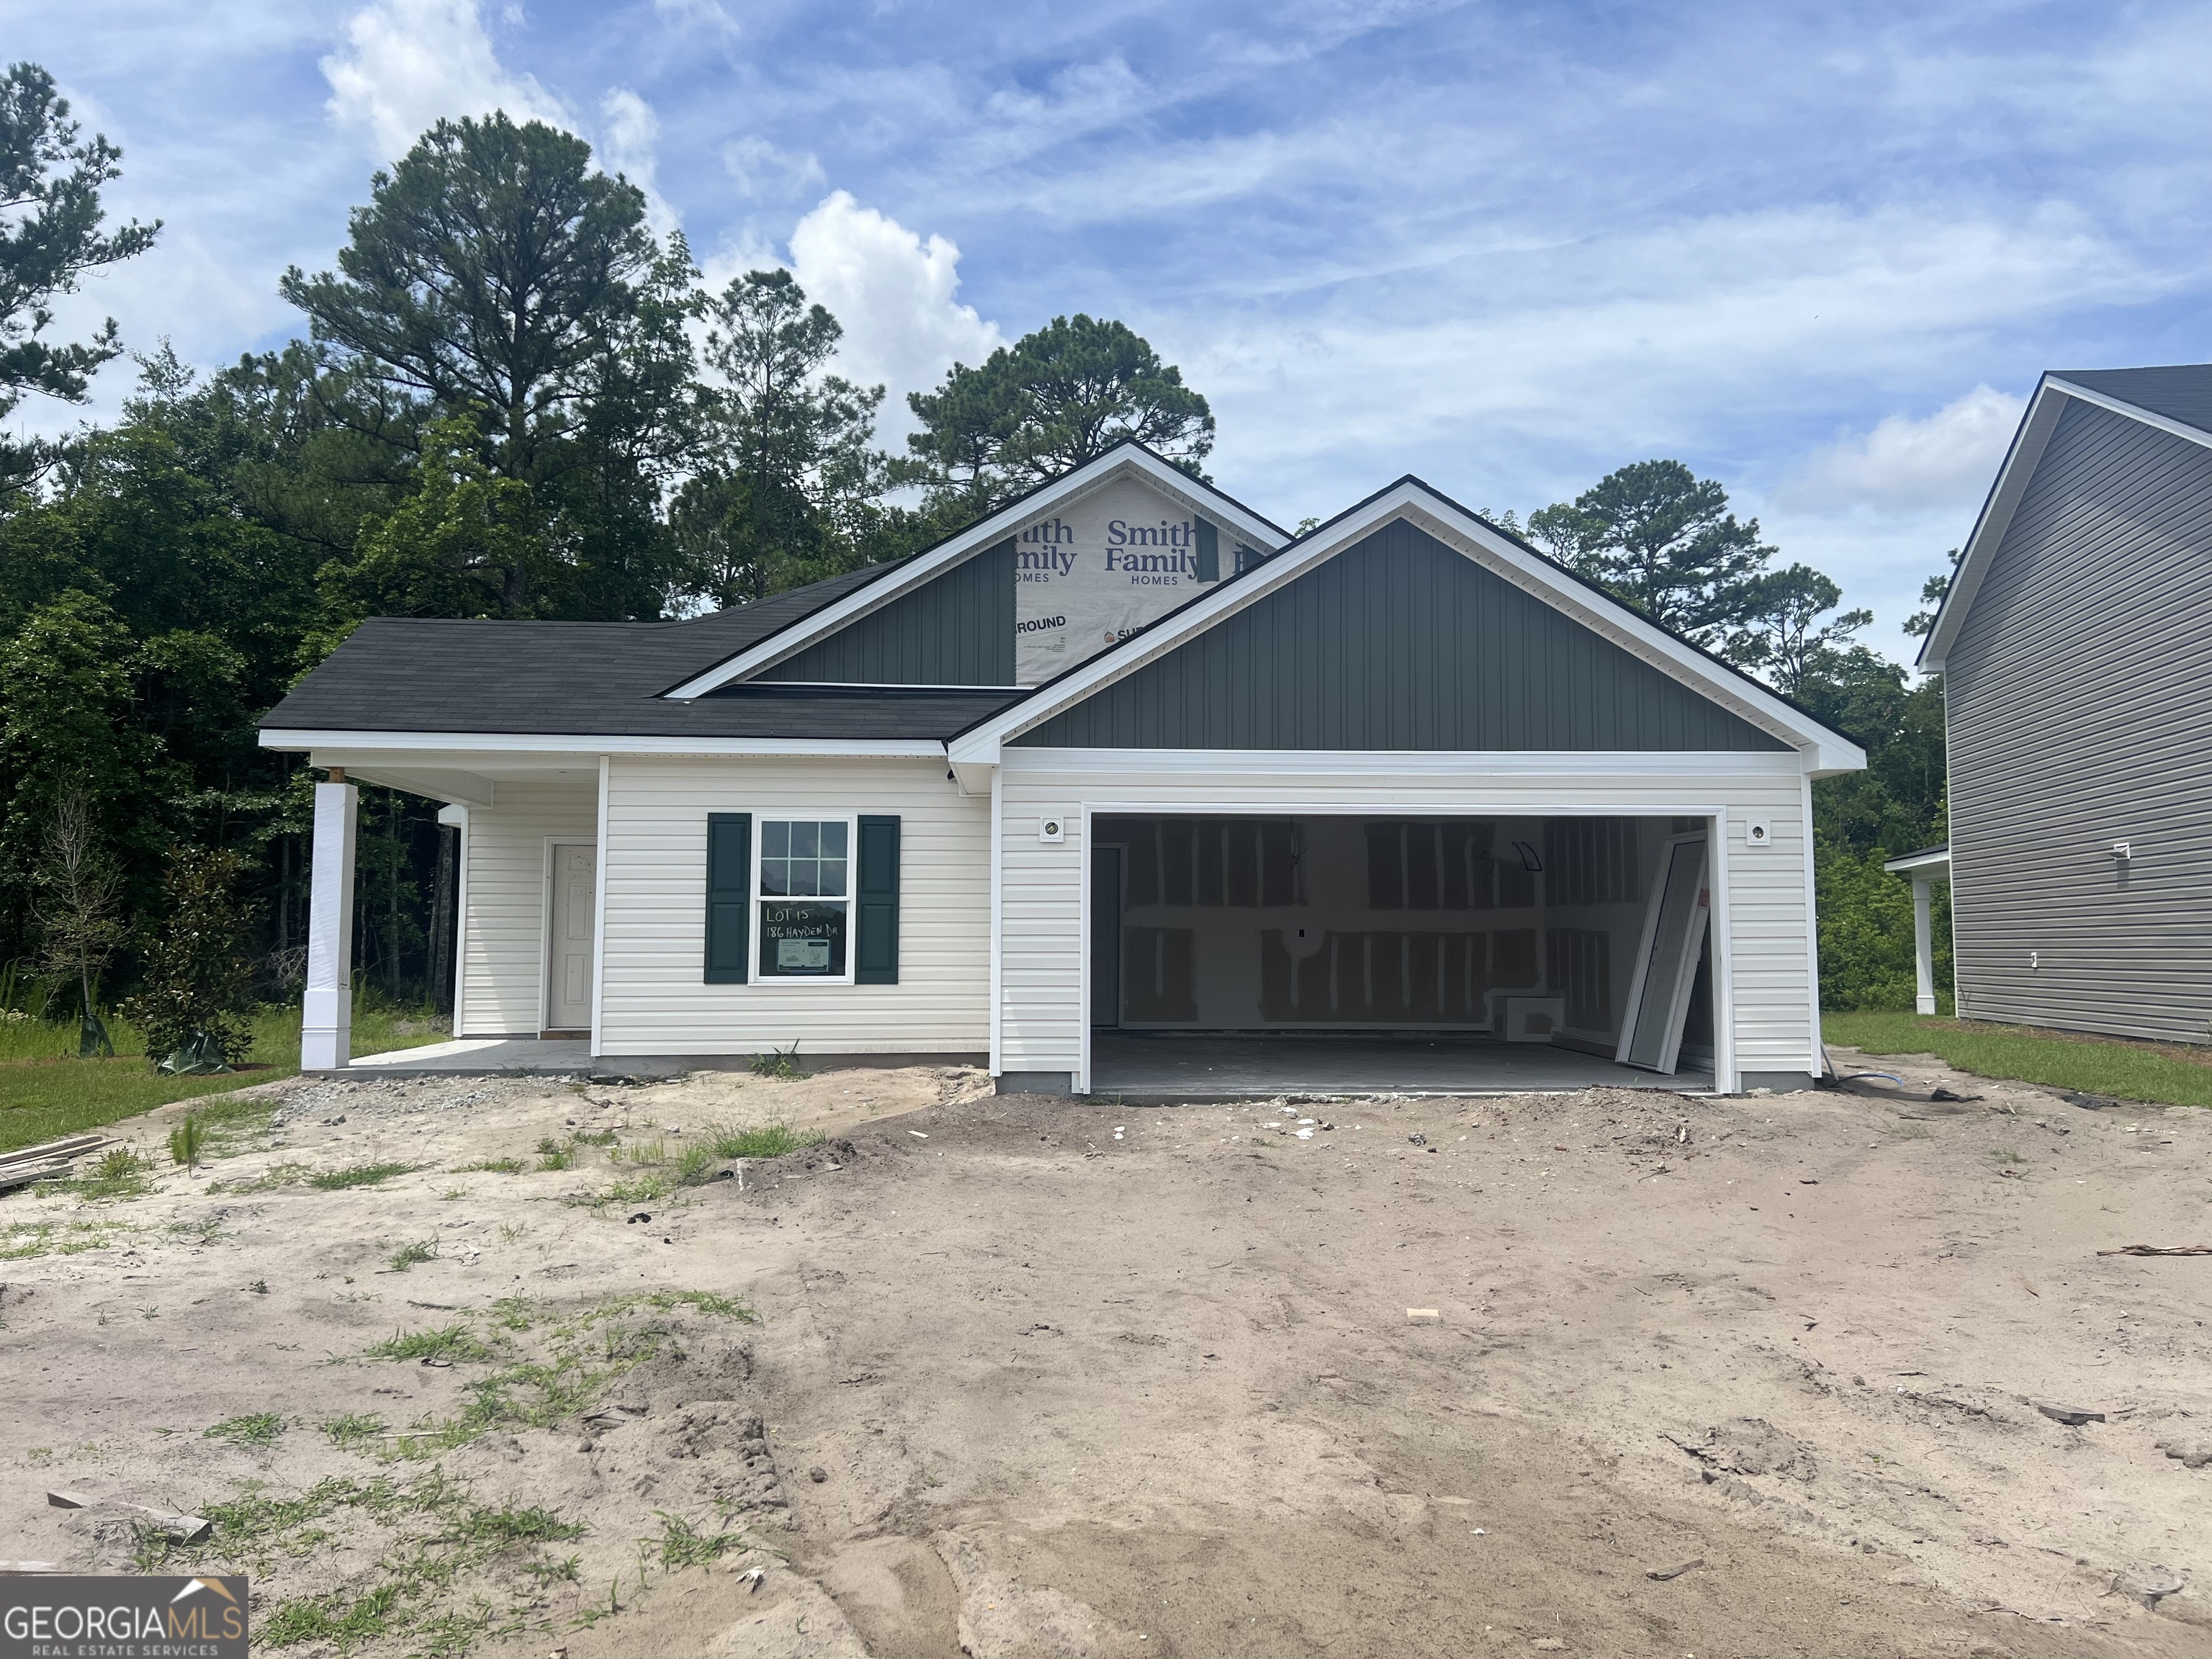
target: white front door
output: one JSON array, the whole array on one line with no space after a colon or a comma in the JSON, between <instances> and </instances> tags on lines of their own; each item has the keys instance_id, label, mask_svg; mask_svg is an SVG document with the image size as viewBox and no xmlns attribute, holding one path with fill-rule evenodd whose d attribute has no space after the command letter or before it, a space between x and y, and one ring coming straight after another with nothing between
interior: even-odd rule
<instances>
[{"instance_id":1,"label":"white front door","mask_svg":"<svg viewBox=\"0 0 2212 1659\"><path fill-rule=\"evenodd\" d=\"M546 1028L562 1030L588 1030L591 1026L597 854L596 847L587 844L556 844L553 848L553 875L550 911Z\"/></svg>"}]
</instances>

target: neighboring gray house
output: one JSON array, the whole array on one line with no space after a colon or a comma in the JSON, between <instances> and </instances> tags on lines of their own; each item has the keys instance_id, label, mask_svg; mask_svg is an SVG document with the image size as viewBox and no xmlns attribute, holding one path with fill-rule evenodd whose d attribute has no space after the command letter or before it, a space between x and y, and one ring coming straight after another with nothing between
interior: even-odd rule
<instances>
[{"instance_id":1,"label":"neighboring gray house","mask_svg":"<svg viewBox=\"0 0 2212 1659\"><path fill-rule=\"evenodd\" d=\"M2212 1041L2212 365L2045 374L1997 477L1922 654L1920 667L1945 675L1950 786L1950 856L1958 1012L1963 1017L2192 1042ZM1920 882L1942 872L1924 853L1896 862Z\"/></svg>"}]
</instances>

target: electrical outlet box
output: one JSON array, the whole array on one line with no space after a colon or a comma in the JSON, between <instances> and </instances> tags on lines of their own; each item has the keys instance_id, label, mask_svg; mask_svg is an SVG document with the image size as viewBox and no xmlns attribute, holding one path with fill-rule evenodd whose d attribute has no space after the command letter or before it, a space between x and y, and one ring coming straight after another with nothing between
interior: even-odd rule
<instances>
[{"instance_id":1,"label":"electrical outlet box","mask_svg":"<svg viewBox=\"0 0 2212 1659\"><path fill-rule=\"evenodd\" d=\"M1061 843L1065 838L1065 820L1058 815L1046 815L1040 819L1039 829L1040 842L1046 843Z\"/></svg>"}]
</instances>

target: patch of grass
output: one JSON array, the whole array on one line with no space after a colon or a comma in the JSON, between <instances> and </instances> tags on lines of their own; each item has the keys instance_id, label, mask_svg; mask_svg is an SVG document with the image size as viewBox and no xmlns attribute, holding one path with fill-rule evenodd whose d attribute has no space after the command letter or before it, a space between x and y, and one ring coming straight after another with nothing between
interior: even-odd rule
<instances>
[{"instance_id":1,"label":"patch of grass","mask_svg":"<svg viewBox=\"0 0 2212 1659\"><path fill-rule=\"evenodd\" d=\"M541 1171L567 1170L574 1168L575 1154L574 1147L559 1142L549 1136L540 1139L537 1148L539 1157L538 1167Z\"/></svg>"},{"instance_id":2,"label":"patch of grass","mask_svg":"<svg viewBox=\"0 0 2212 1659\"><path fill-rule=\"evenodd\" d=\"M378 1184L400 1175L412 1172L422 1166L396 1163L376 1163L354 1165L337 1170L315 1173L307 1177L307 1185L320 1190L339 1190Z\"/></svg>"},{"instance_id":3,"label":"patch of grass","mask_svg":"<svg viewBox=\"0 0 2212 1659\"><path fill-rule=\"evenodd\" d=\"M658 1556L665 1571L712 1565L731 1550L744 1547L742 1532L702 1534L687 1521L666 1511L656 1510L665 1529L659 1539L641 1541Z\"/></svg>"},{"instance_id":4,"label":"patch of grass","mask_svg":"<svg viewBox=\"0 0 2212 1659\"><path fill-rule=\"evenodd\" d=\"M778 1120L750 1127L715 1126L708 1129L705 1145L717 1159L746 1158L756 1159L773 1158L819 1143L823 1138L818 1132L799 1132Z\"/></svg>"},{"instance_id":5,"label":"patch of grass","mask_svg":"<svg viewBox=\"0 0 2212 1659\"><path fill-rule=\"evenodd\" d=\"M544 1508L478 1504L467 1486L436 1466L412 1480L325 1479L297 1498L272 1498L257 1486L244 1486L234 1500L206 1505L203 1511L217 1525L215 1539L198 1550L142 1539L137 1564L146 1571L214 1561L252 1560L261 1572L271 1559L303 1557L336 1535L326 1523L343 1515L375 1528L374 1579L315 1595L285 1600L256 1621L258 1644L270 1649L322 1643L343 1653L368 1643L404 1637L410 1651L460 1656L489 1627L493 1605L479 1594L456 1606L449 1597L472 1575L523 1547L536 1546L544 1563L544 1546L580 1539L587 1528Z\"/></svg>"},{"instance_id":6,"label":"patch of grass","mask_svg":"<svg viewBox=\"0 0 2212 1659\"><path fill-rule=\"evenodd\" d=\"M264 1009L252 1021L254 1041L246 1070L206 1077L169 1077L153 1071L140 1033L117 1015L106 1016L118 1053L110 1059L76 1059L77 1025L35 1020L0 1024L0 1152L106 1126L171 1103L214 1096L296 1073L301 1012L295 1008ZM353 1049L366 1054L449 1040L442 1031L400 1031L398 1027L416 1023L403 1011L356 1006ZM274 1102L237 1103L264 1125ZM204 1128L213 1130L218 1122L212 1110L199 1112ZM210 1135L208 1153L224 1156L219 1136Z\"/></svg>"},{"instance_id":7,"label":"patch of grass","mask_svg":"<svg viewBox=\"0 0 2212 1659\"><path fill-rule=\"evenodd\" d=\"M571 1138L578 1145L604 1147L614 1145L617 1139L617 1133L613 1127L590 1133L581 1130L575 1131Z\"/></svg>"},{"instance_id":8,"label":"patch of grass","mask_svg":"<svg viewBox=\"0 0 2212 1659\"><path fill-rule=\"evenodd\" d=\"M41 1195L72 1195L92 1201L141 1196L152 1190L150 1181L156 1166L132 1146L111 1149L85 1174L39 1184Z\"/></svg>"},{"instance_id":9,"label":"patch of grass","mask_svg":"<svg viewBox=\"0 0 2212 1659\"><path fill-rule=\"evenodd\" d=\"M710 1146L695 1145L686 1148L678 1160L676 1172L678 1182L683 1185L696 1185L708 1180L714 1167L719 1161Z\"/></svg>"},{"instance_id":10,"label":"patch of grass","mask_svg":"<svg viewBox=\"0 0 2212 1659\"><path fill-rule=\"evenodd\" d=\"M203 1246L212 1244L223 1236L220 1216L172 1221L167 1230L170 1236L182 1241ZM262 1282L262 1293L266 1294L266 1284Z\"/></svg>"},{"instance_id":11,"label":"patch of grass","mask_svg":"<svg viewBox=\"0 0 2212 1659\"><path fill-rule=\"evenodd\" d=\"M1955 1070L1975 1075L2137 1101L2203 1106L2212 1105L2212 1050L2143 1043L2031 1028L1892 1012L1857 1012L1824 1015L1823 1030L1826 1042L1875 1054L1933 1053Z\"/></svg>"},{"instance_id":12,"label":"patch of grass","mask_svg":"<svg viewBox=\"0 0 2212 1659\"><path fill-rule=\"evenodd\" d=\"M203 1437L225 1440L240 1446L265 1446L273 1444L286 1427L283 1416L273 1412L241 1416L225 1420L204 1431Z\"/></svg>"},{"instance_id":13,"label":"patch of grass","mask_svg":"<svg viewBox=\"0 0 2212 1659\"><path fill-rule=\"evenodd\" d=\"M363 1357L398 1361L416 1361L428 1358L465 1363L486 1363L494 1357L492 1350L472 1333L465 1324L459 1323L416 1332L398 1333L363 1350Z\"/></svg>"},{"instance_id":14,"label":"patch of grass","mask_svg":"<svg viewBox=\"0 0 2212 1659\"><path fill-rule=\"evenodd\" d=\"M1998 1149L1992 1153L1994 1160L2002 1166L2012 1167L2027 1165L2028 1159L2016 1151L2010 1149Z\"/></svg>"},{"instance_id":15,"label":"patch of grass","mask_svg":"<svg viewBox=\"0 0 2212 1659\"><path fill-rule=\"evenodd\" d=\"M597 1194L591 1201L596 1205L610 1204L624 1205L659 1201L669 1197L672 1189L669 1178L660 1172L652 1171L626 1181L617 1182Z\"/></svg>"},{"instance_id":16,"label":"patch of grass","mask_svg":"<svg viewBox=\"0 0 2212 1659\"><path fill-rule=\"evenodd\" d=\"M611 1161L619 1162L624 1160L639 1166L659 1164L666 1161L665 1140L658 1137L649 1141L640 1141L627 1148L619 1149L611 1156Z\"/></svg>"},{"instance_id":17,"label":"patch of grass","mask_svg":"<svg viewBox=\"0 0 2212 1659\"><path fill-rule=\"evenodd\" d=\"M118 1223L82 1221L68 1223L30 1222L0 1224L0 1261L34 1259L48 1255L70 1255L100 1249L112 1242L114 1235L133 1233L138 1230Z\"/></svg>"},{"instance_id":18,"label":"patch of grass","mask_svg":"<svg viewBox=\"0 0 2212 1659\"><path fill-rule=\"evenodd\" d=\"M507 1158L499 1159L481 1161L457 1167L450 1173L498 1173L512 1175L523 1172L531 1167L526 1159L517 1158Z\"/></svg>"},{"instance_id":19,"label":"patch of grass","mask_svg":"<svg viewBox=\"0 0 2212 1659\"><path fill-rule=\"evenodd\" d=\"M439 1241L434 1233L430 1238L410 1242L403 1245L386 1260L392 1270L403 1272L410 1270L412 1267L437 1258L439 1252Z\"/></svg>"},{"instance_id":20,"label":"patch of grass","mask_svg":"<svg viewBox=\"0 0 2212 1659\"><path fill-rule=\"evenodd\" d=\"M348 1413L323 1423L320 1426L334 1444L343 1449L354 1449L378 1439L386 1429L385 1420L379 1415L362 1413Z\"/></svg>"}]
</instances>

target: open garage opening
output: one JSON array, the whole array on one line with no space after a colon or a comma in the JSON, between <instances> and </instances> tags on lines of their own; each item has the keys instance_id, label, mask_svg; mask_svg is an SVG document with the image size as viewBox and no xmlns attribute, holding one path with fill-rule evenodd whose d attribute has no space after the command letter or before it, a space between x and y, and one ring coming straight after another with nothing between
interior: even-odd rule
<instances>
[{"instance_id":1,"label":"open garage opening","mask_svg":"<svg viewBox=\"0 0 2212 1659\"><path fill-rule=\"evenodd\" d=\"M1709 820L1700 817L1563 816L1167 815L1098 813L1090 823L1089 988L1092 1090L1136 1097L1249 1097L1282 1093L1496 1092L1608 1085L1709 1090L1716 1071Z\"/></svg>"}]
</instances>

